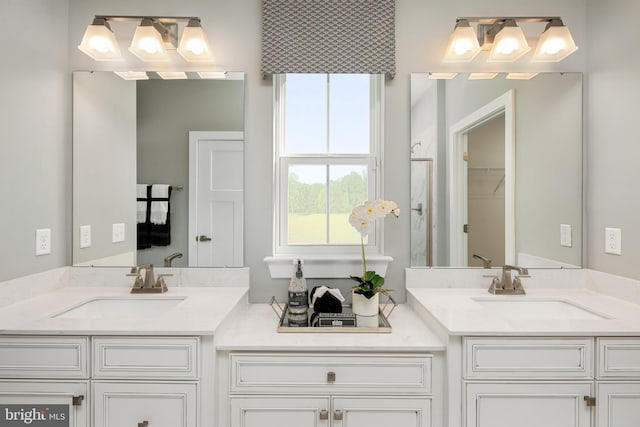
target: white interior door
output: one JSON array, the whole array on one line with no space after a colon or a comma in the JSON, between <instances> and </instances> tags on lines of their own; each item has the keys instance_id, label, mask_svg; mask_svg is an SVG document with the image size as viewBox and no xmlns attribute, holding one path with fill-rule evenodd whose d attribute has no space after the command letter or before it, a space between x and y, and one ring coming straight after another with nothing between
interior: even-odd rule
<instances>
[{"instance_id":1,"label":"white interior door","mask_svg":"<svg viewBox=\"0 0 640 427\"><path fill-rule=\"evenodd\" d=\"M190 165L189 196L189 266L208 267L237 267L243 265L243 202L244 198L243 139L243 132L189 132Z\"/></svg>"}]
</instances>

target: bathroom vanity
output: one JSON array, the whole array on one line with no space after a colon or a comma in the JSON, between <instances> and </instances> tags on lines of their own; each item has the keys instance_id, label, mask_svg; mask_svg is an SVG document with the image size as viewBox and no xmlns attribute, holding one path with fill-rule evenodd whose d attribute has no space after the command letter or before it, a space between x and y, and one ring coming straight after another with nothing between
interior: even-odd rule
<instances>
[{"instance_id":1,"label":"bathroom vanity","mask_svg":"<svg viewBox=\"0 0 640 427\"><path fill-rule=\"evenodd\" d=\"M526 295L499 296L487 293L488 280L480 269L407 271L407 304L399 304L388 317L392 327L389 333L278 333L278 316L269 304L248 304L248 282L230 277L217 279L207 272L200 278L177 272L165 294L130 295L130 278L107 269L104 276L65 281L64 285L26 296L21 301L6 301L7 295L0 295L0 404L66 405L70 427L117 427L128 425L143 427L240 427L293 425L329 427L378 426L427 427L576 426L583 427L628 426L640 419L640 309L637 283L610 284L608 293L584 270L532 271L524 284ZM70 268L68 276L89 271Z\"/></svg>"}]
</instances>

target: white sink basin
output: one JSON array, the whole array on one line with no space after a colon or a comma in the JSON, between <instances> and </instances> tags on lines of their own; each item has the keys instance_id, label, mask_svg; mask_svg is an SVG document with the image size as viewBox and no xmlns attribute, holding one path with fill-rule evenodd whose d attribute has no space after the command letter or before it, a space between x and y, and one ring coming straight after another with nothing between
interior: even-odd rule
<instances>
[{"instance_id":1,"label":"white sink basin","mask_svg":"<svg viewBox=\"0 0 640 427\"><path fill-rule=\"evenodd\" d=\"M153 298L141 296L132 296L130 297L100 297L89 300L50 317L55 318L80 319L107 319L120 318L135 319L157 317L182 302L187 297L171 297Z\"/></svg>"},{"instance_id":2,"label":"white sink basin","mask_svg":"<svg viewBox=\"0 0 640 427\"><path fill-rule=\"evenodd\" d=\"M509 297L496 297L472 298L475 302L486 308L492 313L500 317L516 320L579 320L608 319L609 317L597 313L588 309L575 304L569 301L557 299L529 299L528 297L513 296Z\"/></svg>"}]
</instances>

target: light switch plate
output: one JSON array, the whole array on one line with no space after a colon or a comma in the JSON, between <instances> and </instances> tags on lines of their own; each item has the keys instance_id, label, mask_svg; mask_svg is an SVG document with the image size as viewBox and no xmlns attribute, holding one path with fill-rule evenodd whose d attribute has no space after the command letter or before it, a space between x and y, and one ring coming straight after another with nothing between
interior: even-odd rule
<instances>
[{"instance_id":1,"label":"light switch plate","mask_svg":"<svg viewBox=\"0 0 640 427\"><path fill-rule=\"evenodd\" d=\"M51 254L51 229L36 229L36 239L35 246L36 244L35 252L36 256Z\"/></svg>"},{"instance_id":2,"label":"light switch plate","mask_svg":"<svg viewBox=\"0 0 640 427\"><path fill-rule=\"evenodd\" d=\"M566 247L572 247L572 228L570 224L560 224L560 245Z\"/></svg>"},{"instance_id":3,"label":"light switch plate","mask_svg":"<svg viewBox=\"0 0 640 427\"><path fill-rule=\"evenodd\" d=\"M89 225L83 225L85 226L80 226L80 248L87 248L91 246L91 226Z\"/></svg>"},{"instance_id":4,"label":"light switch plate","mask_svg":"<svg viewBox=\"0 0 640 427\"><path fill-rule=\"evenodd\" d=\"M115 223L117 224L112 224L112 243L117 243L125 241L125 224L123 223Z\"/></svg>"},{"instance_id":5,"label":"light switch plate","mask_svg":"<svg viewBox=\"0 0 640 427\"><path fill-rule=\"evenodd\" d=\"M617 255L621 255L621 228L605 228L605 253Z\"/></svg>"}]
</instances>

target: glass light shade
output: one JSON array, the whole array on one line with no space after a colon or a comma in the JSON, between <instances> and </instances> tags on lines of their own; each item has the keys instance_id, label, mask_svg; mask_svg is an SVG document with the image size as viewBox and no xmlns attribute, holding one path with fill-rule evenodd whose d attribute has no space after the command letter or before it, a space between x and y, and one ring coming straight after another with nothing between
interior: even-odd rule
<instances>
[{"instance_id":1,"label":"glass light shade","mask_svg":"<svg viewBox=\"0 0 640 427\"><path fill-rule=\"evenodd\" d=\"M466 24L458 24L450 36L443 62L471 62L481 50L475 31L465 20Z\"/></svg>"},{"instance_id":2,"label":"glass light shade","mask_svg":"<svg viewBox=\"0 0 640 427\"><path fill-rule=\"evenodd\" d=\"M561 26L549 26L542 34L538 42L533 58L534 61L541 62L557 62L563 59L578 49L569 31L568 27L560 25Z\"/></svg>"},{"instance_id":3,"label":"glass light shade","mask_svg":"<svg viewBox=\"0 0 640 427\"><path fill-rule=\"evenodd\" d=\"M133 38L128 50L135 55L142 61L167 61L169 58L166 50L164 46L162 38L160 34L153 26L150 20L143 20L143 23L137 27Z\"/></svg>"},{"instance_id":4,"label":"glass light shade","mask_svg":"<svg viewBox=\"0 0 640 427\"><path fill-rule=\"evenodd\" d=\"M97 61L115 61L122 60L121 53L114 33L107 27L106 22L99 24L93 23L95 24L88 25L78 49L92 58Z\"/></svg>"},{"instance_id":5,"label":"glass light shade","mask_svg":"<svg viewBox=\"0 0 640 427\"><path fill-rule=\"evenodd\" d=\"M489 55L488 62L513 62L531 50L527 43L526 38L521 28L514 24L510 25L506 22L505 25L495 36L493 46Z\"/></svg>"},{"instance_id":6,"label":"glass light shade","mask_svg":"<svg viewBox=\"0 0 640 427\"><path fill-rule=\"evenodd\" d=\"M196 73L202 78L200 79L226 79L227 75L227 73L223 71L201 71Z\"/></svg>"},{"instance_id":7,"label":"glass light shade","mask_svg":"<svg viewBox=\"0 0 640 427\"><path fill-rule=\"evenodd\" d=\"M212 62L213 59L208 39L204 31L198 22L192 26L192 20L184 29L177 50L180 55L188 62Z\"/></svg>"}]
</instances>

